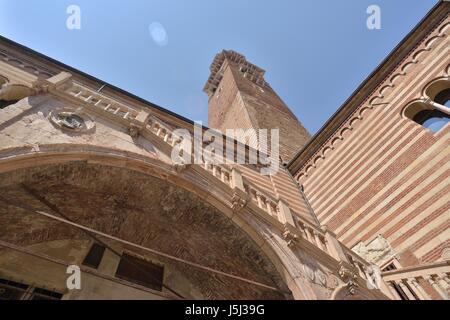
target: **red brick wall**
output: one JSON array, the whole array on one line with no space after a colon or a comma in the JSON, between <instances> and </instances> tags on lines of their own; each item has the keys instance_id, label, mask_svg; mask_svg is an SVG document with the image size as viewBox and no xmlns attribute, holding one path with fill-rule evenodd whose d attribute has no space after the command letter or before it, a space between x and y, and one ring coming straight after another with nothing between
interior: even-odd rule
<instances>
[{"instance_id":1,"label":"red brick wall","mask_svg":"<svg viewBox=\"0 0 450 320\"><path fill-rule=\"evenodd\" d=\"M244 77L243 73L239 71L238 66L231 61L226 68L223 77L217 90L210 98L209 103L209 127L219 129L225 132L225 129L280 129L280 154L283 160L287 162L294 156L297 151L303 147L310 138L310 135L281 99L270 87L259 85Z\"/></svg>"},{"instance_id":2,"label":"red brick wall","mask_svg":"<svg viewBox=\"0 0 450 320\"><path fill-rule=\"evenodd\" d=\"M402 112L409 103L422 97L424 89L432 80L447 76L450 61L448 32L450 28L450 21L448 17L418 46L378 88L384 88L382 94L376 91L342 126L296 174L297 179L304 185L306 194L321 223L331 228L346 245L352 247L361 241L369 242L379 234L383 235L398 253L403 266L432 262L440 259L443 249L449 247L450 235L449 227L450 213L450 124L435 134L405 117ZM352 129L341 132L345 126ZM375 95L379 96L376 100L372 100ZM389 83L394 86L385 87Z\"/></svg>"}]
</instances>

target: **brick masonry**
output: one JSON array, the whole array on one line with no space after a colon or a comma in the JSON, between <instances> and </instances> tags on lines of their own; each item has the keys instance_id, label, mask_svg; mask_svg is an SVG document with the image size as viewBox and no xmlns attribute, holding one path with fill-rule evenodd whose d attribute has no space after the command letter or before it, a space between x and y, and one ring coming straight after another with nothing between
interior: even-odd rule
<instances>
[{"instance_id":1,"label":"brick masonry","mask_svg":"<svg viewBox=\"0 0 450 320\"><path fill-rule=\"evenodd\" d=\"M301 166L294 163L292 173L303 186L312 206L323 224L332 229L347 246L352 247L361 242L368 243L380 234L387 239L398 255L399 262L403 267L418 265L442 260L443 250L449 247L450 192L449 177L450 171L449 124L435 134L403 115L405 107L429 94L434 83L440 80L439 91L450 87L448 79L450 41L448 35L450 28L448 4L442 6L441 18L422 26L427 32L423 31L419 37L417 33L404 41L416 44L412 48L387 76L379 82L375 92L359 91L355 95L368 96L354 111L353 115L342 121L338 129L328 132L330 138L326 142L310 141L309 148L316 143L315 153L308 158L304 158ZM331 129L324 127L324 132Z\"/></svg>"}]
</instances>

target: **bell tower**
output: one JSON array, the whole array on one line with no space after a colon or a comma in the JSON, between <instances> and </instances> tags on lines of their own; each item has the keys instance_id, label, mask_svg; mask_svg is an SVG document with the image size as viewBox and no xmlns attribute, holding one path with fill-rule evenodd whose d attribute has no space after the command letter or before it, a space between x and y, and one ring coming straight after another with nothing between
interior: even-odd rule
<instances>
[{"instance_id":1,"label":"bell tower","mask_svg":"<svg viewBox=\"0 0 450 320\"><path fill-rule=\"evenodd\" d=\"M310 135L287 106L264 79L265 71L257 66L247 61L245 56L230 50L225 50L216 55L210 68L211 74L204 88L209 97L209 127L220 130L225 133L225 129L275 129L279 129L280 147L280 156L283 162L287 162L310 140ZM256 144L258 145L257 137L254 137Z\"/></svg>"}]
</instances>

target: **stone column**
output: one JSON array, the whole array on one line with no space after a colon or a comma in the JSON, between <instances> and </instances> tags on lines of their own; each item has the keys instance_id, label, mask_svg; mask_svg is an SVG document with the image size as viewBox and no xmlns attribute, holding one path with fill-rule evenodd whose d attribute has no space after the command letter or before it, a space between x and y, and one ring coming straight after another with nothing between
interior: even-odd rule
<instances>
[{"instance_id":1,"label":"stone column","mask_svg":"<svg viewBox=\"0 0 450 320\"><path fill-rule=\"evenodd\" d=\"M405 293L409 300L416 300L415 296L412 294L408 287L404 284L402 280L401 280L397 282L397 285L400 286L400 287L404 293Z\"/></svg>"},{"instance_id":2,"label":"stone column","mask_svg":"<svg viewBox=\"0 0 450 320\"><path fill-rule=\"evenodd\" d=\"M278 207L278 218L280 222L284 224L288 224L294 227L295 227L295 223L290 209L286 203L282 200L279 200Z\"/></svg>"},{"instance_id":3,"label":"stone column","mask_svg":"<svg viewBox=\"0 0 450 320\"><path fill-rule=\"evenodd\" d=\"M322 241L320 237L320 234L316 231L314 230L313 232L315 240L317 245L321 250L325 251L325 249Z\"/></svg>"},{"instance_id":4,"label":"stone column","mask_svg":"<svg viewBox=\"0 0 450 320\"><path fill-rule=\"evenodd\" d=\"M232 185L233 189L238 189L244 192L245 192L242 175L236 168L233 168L231 174Z\"/></svg>"},{"instance_id":5,"label":"stone column","mask_svg":"<svg viewBox=\"0 0 450 320\"><path fill-rule=\"evenodd\" d=\"M449 298L447 292L441 288L437 282L435 281L431 275L429 275L424 277L424 279L428 281L430 284L435 290L442 298L444 300L448 300Z\"/></svg>"},{"instance_id":6,"label":"stone column","mask_svg":"<svg viewBox=\"0 0 450 320\"><path fill-rule=\"evenodd\" d=\"M389 290L394 298L394 300L402 300L401 296L400 296L395 288L393 283L391 282L390 281L387 285Z\"/></svg>"},{"instance_id":7,"label":"stone column","mask_svg":"<svg viewBox=\"0 0 450 320\"><path fill-rule=\"evenodd\" d=\"M431 300L427 293L426 293L420 285L415 278L411 278L407 279L408 284L415 289L416 294L418 295L421 300Z\"/></svg>"}]
</instances>

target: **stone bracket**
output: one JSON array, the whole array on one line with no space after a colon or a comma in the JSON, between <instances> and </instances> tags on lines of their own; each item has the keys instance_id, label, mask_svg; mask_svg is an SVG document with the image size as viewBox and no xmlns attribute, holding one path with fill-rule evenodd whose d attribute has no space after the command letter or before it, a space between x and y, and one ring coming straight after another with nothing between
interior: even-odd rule
<instances>
[{"instance_id":1,"label":"stone bracket","mask_svg":"<svg viewBox=\"0 0 450 320\"><path fill-rule=\"evenodd\" d=\"M231 201L232 204L231 207L233 211L233 212L238 213L242 211L246 206L248 202L247 197L247 195L242 191L240 189L234 188L233 195Z\"/></svg>"},{"instance_id":2,"label":"stone bracket","mask_svg":"<svg viewBox=\"0 0 450 320\"><path fill-rule=\"evenodd\" d=\"M286 242L288 247L292 249L292 248L296 247L299 241L299 237L296 232L293 231L292 229L293 229L291 225L285 222L284 227L283 237Z\"/></svg>"},{"instance_id":3,"label":"stone bracket","mask_svg":"<svg viewBox=\"0 0 450 320\"><path fill-rule=\"evenodd\" d=\"M338 273L343 282L346 284L348 292L351 296L355 294L358 287L359 286L357 282L358 277L357 272L353 266L346 262L342 261L339 264L339 268Z\"/></svg>"},{"instance_id":4,"label":"stone bracket","mask_svg":"<svg viewBox=\"0 0 450 320\"><path fill-rule=\"evenodd\" d=\"M174 164L173 167L176 172L180 174L181 173L182 173L190 167L190 165L182 163L183 164Z\"/></svg>"},{"instance_id":5,"label":"stone bracket","mask_svg":"<svg viewBox=\"0 0 450 320\"><path fill-rule=\"evenodd\" d=\"M129 127L129 133L132 138L138 138L141 133L143 129L143 126L138 125L134 123L131 123Z\"/></svg>"}]
</instances>

